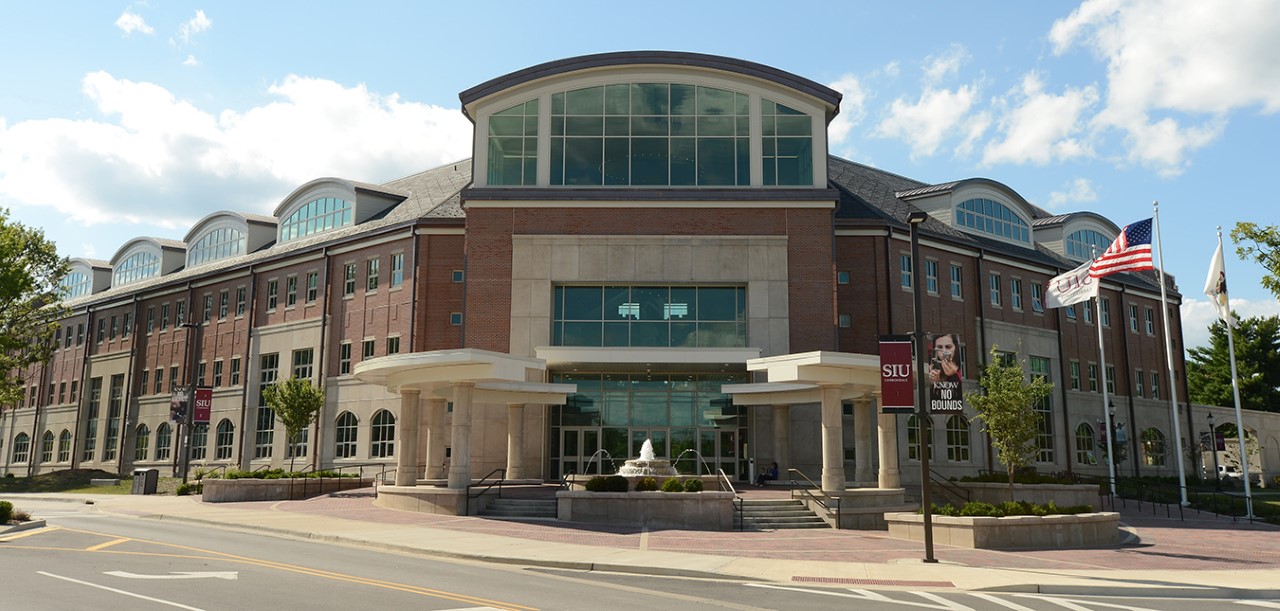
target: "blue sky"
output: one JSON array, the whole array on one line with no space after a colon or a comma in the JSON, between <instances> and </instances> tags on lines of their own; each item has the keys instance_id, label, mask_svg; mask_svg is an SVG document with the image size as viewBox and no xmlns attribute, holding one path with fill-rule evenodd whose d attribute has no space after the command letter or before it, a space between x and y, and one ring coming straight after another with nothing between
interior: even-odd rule
<instances>
[{"instance_id":1,"label":"blue sky","mask_svg":"<svg viewBox=\"0 0 1280 611\"><path fill-rule=\"evenodd\" d=\"M930 183L986 176L1009 185L1034 203L1057 212L1095 210L1121 225L1151 216L1153 200L1160 200L1165 269L1179 279L1188 345L1204 343L1213 310L1200 292L1216 241L1214 228L1242 221L1276 224L1272 188L1280 131L1280 13L1269 0L1240 0L1224 5L1194 0L993 2L826 3L822 7L761 2L650 2L624 12L614 3L243 2L214 4L155 0L144 2L5 3L0 28L0 203L21 223L42 227L64 255L108 259L128 240L139 235L179 239L204 215L223 208L269 214L291 190L321 175L378 183L469 156L470 124L457 109L460 90L543 61L600 52L648 49L706 52L768 64L843 91L842 111L831 129L831 153ZM1280 313L1280 303L1259 285L1260 267L1227 257L1233 307L1243 315Z\"/></svg>"}]
</instances>

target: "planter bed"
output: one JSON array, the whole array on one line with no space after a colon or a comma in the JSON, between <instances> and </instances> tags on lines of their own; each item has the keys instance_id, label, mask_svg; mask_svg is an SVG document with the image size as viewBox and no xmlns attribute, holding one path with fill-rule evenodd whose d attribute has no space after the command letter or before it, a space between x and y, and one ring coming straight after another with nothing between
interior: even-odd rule
<instances>
[{"instance_id":1,"label":"planter bed","mask_svg":"<svg viewBox=\"0 0 1280 611\"><path fill-rule=\"evenodd\" d=\"M1060 507L1070 507L1084 505L1099 506L1099 487L1095 484L1025 484L1015 483L1013 498L1039 505L1046 505L1051 501ZM1010 499L1009 483L973 482L948 482L949 484L967 491L971 501L984 502L997 505Z\"/></svg>"},{"instance_id":2,"label":"planter bed","mask_svg":"<svg viewBox=\"0 0 1280 611\"><path fill-rule=\"evenodd\" d=\"M984 517L970 517L932 516L932 527L934 543L959 547L987 549L1044 549L1106 547L1117 545L1120 541L1119 514L1114 511L1071 515ZM885 513L890 537L919 541L924 541L923 515L915 513Z\"/></svg>"},{"instance_id":3,"label":"planter bed","mask_svg":"<svg viewBox=\"0 0 1280 611\"><path fill-rule=\"evenodd\" d=\"M313 497L340 491L372 486L374 480L367 478L299 478L257 479L250 478L232 479L204 478L201 482L203 486L202 501L212 503L250 501L294 500Z\"/></svg>"}]
</instances>

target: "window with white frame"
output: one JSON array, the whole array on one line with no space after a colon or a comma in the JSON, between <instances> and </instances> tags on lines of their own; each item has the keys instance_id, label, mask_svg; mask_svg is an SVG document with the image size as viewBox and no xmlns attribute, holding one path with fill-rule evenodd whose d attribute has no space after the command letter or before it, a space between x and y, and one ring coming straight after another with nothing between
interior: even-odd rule
<instances>
[{"instance_id":1,"label":"window with white frame","mask_svg":"<svg viewBox=\"0 0 1280 611\"><path fill-rule=\"evenodd\" d=\"M390 411L384 409L377 412L373 417L372 421L370 458L386 458L394 456L395 423L396 419Z\"/></svg>"},{"instance_id":2,"label":"window with white frame","mask_svg":"<svg viewBox=\"0 0 1280 611\"><path fill-rule=\"evenodd\" d=\"M335 427L335 458L352 458L356 456L358 436L358 420L350 411L344 411L337 419Z\"/></svg>"},{"instance_id":3,"label":"window with white frame","mask_svg":"<svg viewBox=\"0 0 1280 611\"><path fill-rule=\"evenodd\" d=\"M949 461L965 463L970 462L970 422L962 415L956 414L947 418L946 425L947 457Z\"/></svg>"}]
</instances>

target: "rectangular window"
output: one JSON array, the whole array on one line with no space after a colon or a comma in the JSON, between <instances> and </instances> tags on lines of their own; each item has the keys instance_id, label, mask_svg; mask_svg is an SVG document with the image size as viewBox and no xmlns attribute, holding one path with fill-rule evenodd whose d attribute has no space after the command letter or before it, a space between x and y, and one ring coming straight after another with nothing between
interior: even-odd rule
<instances>
[{"instance_id":1,"label":"rectangular window","mask_svg":"<svg viewBox=\"0 0 1280 611\"><path fill-rule=\"evenodd\" d=\"M367 260L367 291L371 292L377 290L379 283L379 273L380 259L376 258Z\"/></svg>"},{"instance_id":2,"label":"rectangular window","mask_svg":"<svg viewBox=\"0 0 1280 611\"><path fill-rule=\"evenodd\" d=\"M146 333L150 335L153 331L155 326L155 317L156 313L154 305L152 306L147 308L147 318Z\"/></svg>"},{"instance_id":3,"label":"rectangular window","mask_svg":"<svg viewBox=\"0 0 1280 611\"><path fill-rule=\"evenodd\" d=\"M144 395L149 394L149 370L143 369L140 373L139 394Z\"/></svg>"},{"instance_id":4,"label":"rectangular window","mask_svg":"<svg viewBox=\"0 0 1280 611\"><path fill-rule=\"evenodd\" d=\"M178 379L179 369L177 365L169 367L169 371L170 375L169 380L169 388L171 392L178 388Z\"/></svg>"},{"instance_id":5,"label":"rectangular window","mask_svg":"<svg viewBox=\"0 0 1280 611\"><path fill-rule=\"evenodd\" d=\"M230 386L240 386L241 360L239 356L231 358L230 369Z\"/></svg>"},{"instance_id":6,"label":"rectangular window","mask_svg":"<svg viewBox=\"0 0 1280 611\"><path fill-rule=\"evenodd\" d=\"M246 287L238 287L237 291L236 306L236 316L241 316L244 314L246 307Z\"/></svg>"},{"instance_id":7,"label":"rectangular window","mask_svg":"<svg viewBox=\"0 0 1280 611\"><path fill-rule=\"evenodd\" d=\"M221 387L223 383L224 361L220 359L214 361L213 387L217 388Z\"/></svg>"},{"instance_id":8,"label":"rectangular window","mask_svg":"<svg viewBox=\"0 0 1280 611\"><path fill-rule=\"evenodd\" d=\"M78 346L83 344L85 332L84 323L79 323L81 324L77 324L76 339L76 345Z\"/></svg>"},{"instance_id":9,"label":"rectangular window","mask_svg":"<svg viewBox=\"0 0 1280 611\"><path fill-rule=\"evenodd\" d=\"M205 386L207 363L202 361L197 366L197 386Z\"/></svg>"},{"instance_id":10,"label":"rectangular window","mask_svg":"<svg viewBox=\"0 0 1280 611\"><path fill-rule=\"evenodd\" d=\"M1070 388L1073 390L1080 390L1080 363L1074 360L1070 362Z\"/></svg>"},{"instance_id":11,"label":"rectangular window","mask_svg":"<svg viewBox=\"0 0 1280 611\"><path fill-rule=\"evenodd\" d=\"M1153 308L1147 307L1145 310L1145 321L1146 333L1151 336L1155 336L1154 317L1154 313Z\"/></svg>"},{"instance_id":12,"label":"rectangular window","mask_svg":"<svg viewBox=\"0 0 1280 611\"><path fill-rule=\"evenodd\" d=\"M1160 374L1157 372L1152 372L1151 377L1150 393L1152 399L1160 399Z\"/></svg>"},{"instance_id":13,"label":"rectangular window","mask_svg":"<svg viewBox=\"0 0 1280 611\"><path fill-rule=\"evenodd\" d=\"M990 302L992 306L999 307L1001 306L1001 292L1000 288L1001 280L999 275L993 273L989 275L989 286Z\"/></svg>"},{"instance_id":14,"label":"rectangular window","mask_svg":"<svg viewBox=\"0 0 1280 611\"><path fill-rule=\"evenodd\" d=\"M1023 310L1022 297L1022 285L1020 279L1010 279L1011 307L1016 310Z\"/></svg>"},{"instance_id":15,"label":"rectangular window","mask_svg":"<svg viewBox=\"0 0 1280 611\"><path fill-rule=\"evenodd\" d=\"M66 331L64 341L64 349L68 348L72 345L74 332L73 331L73 326L69 325L66 327Z\"/></svg>"},{"instance_id":16,"label":"rectangular window","mask_svg":"<svg viewBox=\"0 0 1280 611\"><path fill-rule=\"evenodd\" d=\"M160 330L163 331L167 330L169 326L169 303L165 302L167 303L162 304L161 309Z\"/></svg>"},{"instance_id":17,"label":"rectangular window","mask_svg":"<svg viewBox=\"0 0 1280 611\"><path fill-rule=\"evenodd\" d=\"M81 461L93 461L96 448L99 414L103 380L100 376L90 379L90 391L86 416L86 422L84 432L85 437Z\"/></svg>"},{"instance_id":18,"label":"rectangular window","mask_svg":"<svg viewBox=\"0 0 1280 611\"><path fill-rule=\"evenodd\" d=\"M349 263L344 266L344 296L351 296L355 294L356 272L356 267L355 263Z\"/></svg>"},{"instance_id":19,"label":"rectangular window","mask_svg":"<svg viewBox=\"0 0 1280 611\"><path fill-rule=\"evenodd\" d=\"M309 303L314 303L318 297L318 272L312 272L307 273L306 302Z\"/></svg>"},{"instance_id":20,"label":"rectangular window","mask_svg":"<svg viewBox=\"0 0 1280 611\"><path fill-rule=\"evenodd\" d=\"M373 357L375 353L375 340L371 339L366 339L363 343L362 355L363 359L368 359Z\"/></svg>"},{"instance_id":21,"label":"rectangular window","mask_svg":"<svg viewBox=\"0 0 1280 611\"><path fill-rule=\"evenodd\" d=\"M925 261L926 281L926 289L929 294L934 295L938 294L938 261L928 260Z\"/></svg>"},{"instance_id":22,"label":"rectangular window","mask_svg":"<svg viewBox=\"0 0 1280 611\"><path fill-rule=\"evenodd\" d=\"M204 323L208 323L212 320L213 310L213 298L212 294L206 294L203 296L202 321Z\"/></svg>"},{"instance_id":23,"label":"rectangular window","mask_svg":"<svg viewBox=\"0 0 1280 611\"><path fill-rule=\"evenodd\" d=\"M274 384L278 380L279 357L278 353L260 355L260 366L259 404L256 416L254 459L270 458L272 454L274 437L275 417L273 410L265 404L264 389Z\"/></svg>"},{"instance_id":24,"label":"rectangular window","mask_svg":"<svg viewBox=\"0 0 1280 611\"><path fill-rule=\"evenodd\" d=\"M200 424L194 424L191 429L190 448L190 454L191 460L203 460L207 457L208 423L202 423Z\"/></svg>"},{"instance_id":25,"label":"rectangular window","mask_svg":"<svg viewBox=\"0 0 1280 611\"><path fill-rule=\"evenodd\" d=\"M838 326L841 328L851 328L851 314L838 314Z\"/></svg>"},{"instance_id":26,"label":"rectangular window","mask_svg":"<svg viewBox=\"0 0 1280 611\"><path fill-rule=\"evenodd\" d=\"M314 367L314 349L309 348L294 350L292 356L292 377L299 379L311 380Z\"/></svg>"},{"instance_id":27,"label":"rectangular window","mask_svg":"<svg viewBox=\"0 0 1280 611\"><path fill-rule=\"evenodd\" d=\"M1098 392L1098 369L1096 364L1090 363L1087 370L1088 376L1089 390L1092 392Z\"/></svg>"},{"instance_id":28,"label":"rectangular window","mask_svg":"<svg viewBox=\"0 0 1280 611\"><path fill-rule=\"evenodd\" d=\"M124 374L111 375L108 403L108 417L106 423L106 432L104 439L103 461L111 461L116 459L121 426L124 389Z\"/></svg>"},{"instance_id":29,"label":"rectangular window","mask_svg":"<svg viewBox=\"0 0 1280 611\"><path fill-rule=\"evenodd\" d=\"M1107 392L1114 397L1116 385L1115 384L1116 381L1115 368L1112 364L1106 367L1106 384Z\"/></svg>"},{"instance_id":30,"label":"rectangular window","mask_svg":"<svg viewBox=\"0 0 1280 611\"><path fill-rule=\"evenodd\" d=\"M62 343L63 329L60 325L56 330L56 334L52 345L54 350L58 350Z\"/></svg>"},{"instance_id":31,"label":"rectangular window","mask_svg":"<svg viewBox=\"0 0 1280 611\"><path fill-rule=\"evenodd\" d=\"M1136 370L1134 378L1135 382L1135 392L1137 397L1145 397L1144 386L1144 373L1140 370Z\"/></svg>"},{"instance_id":32,"label":"rectangular window","mask_svg":"<svg viewBox=\"0 0 1280 611\"><path fill-rule=\"evenodd\" d=\"M387 337L387 355L398 354L400 351L400 337L396 336L397 337Z\"/></svg>"},{"instance_id":33,"label":"rectangular window","mask_svg":"<svg viewBox=\"0 0 1280 611\"><path fill-rule=\"evenodd\" d=\"M106 327L106 319L102 318L99 318L96 338L96 343L101 343L105 339Z\"/></svg>"},{"instance_id":34,"label":"rectangular window","mask_svg":"<svg viewBox=\"0 0 1280 611\"><path fill-rule=\"evenodd\" d=\"M350 341L343 341L340 346L339 375L348 375L351 371L351 350L352 346Z\"/></svg>"},{"instance_id":35,"label":"rectangular window","mask_svg":"<svg viewBox=\"0 0 1280 611\"><path fill-rule=\"evenodd\" d=\"M403 284L404 270L404 253L397 253L390 256L390 262L391 271L390 276L390 287L395 288L399 287Z\"/></svg>"},{"instance_id":36,"label":"rectangular window","mask_svg":"<svg viewBox=\"0 0 1280 611\"><path fill-rule=\"evenodd\" d=\"M59 383L58 394L58 403L61 404L66 402L66 392L67 384L65 381Z\"/></svg>"},{"instance_id":37,"label":"rectangular window","mask_svg":"<svg viewBox=\"0 0 1280 611\"><path fill-rule=\"evenodd\" d=\"M154 394L161 394L163 391L163 383L165 371L165 367L160 367L156 369L156 373L154 381Z\"/></svg>"},{"instance_id":38,"label":"rectangular window","mask_svg":"<svg viewBox=\"0 0 1280 611\"><path fill-rule=\"evenodd\" d=\"M267 282L267 301L266 308L268 312L276 310L278 299L278 281L273 279Z\"/></svg>"},{"instance_id":39,"label":"rectangular window","mask_svg":"<svg viewBox=\"0 0 1280 611\"><path fill-rule=\"evenodd\" d=\"M1138 306L1135 304L1130 304L1129 309L1129 324L1131 332L1136 333L1139 331L1138 324Z\"/></svg>"},{"instance_id":40,"label":"rectangular window","mask_svg":"<svg viewBox=\"0 0 1280 611\"><path fill-rule=\"evenodd\" d=\"M1077 319L1077 315L1075 305L1073 304L1065 307L1066 316L1069 320L1074 321ZM1087 304L1086 307L1087 310Z\"/></svg>"},{"instance_id":41,"label":"rectangular window","mask_svg":"<svg viewBox=\"0 0 1280 611\"><path fill-rule=\"evenodd\" d=\"M1109 298L1100 298L1100 322L1105 327L1110 327L1111 325L1110 309L1109 305L1110 303Z\"/></svg>"},{"instance_id":42,"label":"rectangular window","mask_svg":"<svg viewBox=\"0 0 1280 611\"><path fill-rule=\"evenodd\" d=\"M849 271L837 271L837 284L844 285L850 284L850 280L851 276Z\"/></svg>"},{"instance_id":43,"label":"rectangular window","mask_svg":"<svg viewBox=\"0 0 1280 611\"><path fill-rule=\"evenodd\" d=\"M69 400L73 403L77 401L78 380L72 380L70 386Z\"/></svg>"},{"instance_id":44,"label":"rectangular window","mask_svg":"<svg viewBox=\"0 0 1280 611\"><path fill-rule=\"evenodd\" d=\"M957 265L950 265L950 274L951 296L956 299L962 298L962 268Z\"/></svg>"},{"instance_id":45,"label":"rectangular window","mask_svg":"<svg viewBox=\"0 0 1280 611\"><path fill-rule=\"evenodd\" d=\"M741 347L747 345L746 286L556 286L553 290L551 342L556 346L643 347L697 348L702 347ZM454 326L463 324L463 312L452 312L449 319Z\"/></svg>"},{"instance_id":46,"label":"rectangular window","mask_svg":"<svg viewBox=\"0 0 1280 611\"><path fill-rule=\"evenodd\" d=\"M452 312L450 315L450 324L453 326L461 326L463 321L463 316L461 312Z\"/></svg>"},{"instance_id":47,"label":"rectangular window","mask_svg":"<svg viewBox=\"0 0 1280 611\"><path fill-rule=\"evenodd\" d=\"M1094 318L1094 311L1093 304L1086 303L1084 307L1082 308L1084 316L1083 316L1085 323L1089 324L1093 324Z\"/></svg>"},{"instance_id":48,"label":"rectangular window","mask_svg":"<svg viewBox=\"0 0 1280 611\"><path fill-rule=\"evenodd\" d=\"M110 323L109 340L115 340L117 336L118 332L118 317L113 315L110 319Z\"/></svg>"},{"instance_id":49,"label":"rectangular window","mask_svg":"<svg viewBox=\"0 0 1280 611\"><path fill-rule=\"evenodd\" d=\"M219 305L218 316L219 320L224 320L227 318L229 311L229 291L226 289L222 289L219 294Z\"/></svg>"},{"instance_id":50,"label":"rectangular window","mask_svg":"<svg viewBox=\"0 0 1280 611\"><path fill-rule=\"evenodd\" d=\"M122 337L128 338L131 334L131 328L133 323L132 312L127 312L123 315L122 328Z\"/></svg>"},{"instance_id":51,"label":"rectangular window","mask_svg":"<svg viewBox=\"0 0 1280 611\"><path fill-rule=\"evenodd\" d=\"M177 300L176 305L175 326L180 326L184 324L186 319L185 318L186 311L185 304L185 300Z\"/></svg>"},{"instance_id":52,"label":"rectangular window","mask_svg":"<svg viewBox=\"0 0 1280 611\"><path fill-rule=\"evenodd\" d=\"M286 307L291 307L296 306L298 289L298 280L297 276L288 276L286 280Z\"/></svg>"},{"instance_id":53,"label":"rectangular window","mask_svg":"<svg viewBox=\"0 0 1280 611\"><path fill-rule=\"evenodd\" d=\"M900 254L900 284L903 289L911 289L913 286L913 281L912 272L913 272L911 256L907 254Z\"/></svg>"},{"instance_id":54,"label":"rectangular window","mask_svg":"<svg viewBox=\"0 0 1280 611\"><path fill-rule=\"evenodd\" d=\"M1055 449L1052 404L1052 394L1041 399L1034 404L1033 408L1040 417L1037 424L1037 435L1036 439L1037 451L1036 462L1043 463L1052 463L1056 460ZM1050 370L1050 358L1036 356L1029 356L1029 363L1032 377L1051 381Z\"/></svg>"},{"instance_id":55,"label":"rectangular window","mask_svg":"<svg viewBox=\"0 0 1280 611\"><path fill-rule=\"evenodd\" d=\"M452 270L451 275L451 281L454 283L463 283L465 275L463 270Z\"/></svg>"},{"instance_id":56,"label":"rectangular window","mask_svg":"<svg viewBox=\"0 0 1280 611\"><path fill-rule=\"evenodd\" d=\"M1043 312L1044 308L1043 301L1043 286L1039 283L1031 283L1032 295L1032 307L1034 312Z\"/></svg>"}]
</instances>

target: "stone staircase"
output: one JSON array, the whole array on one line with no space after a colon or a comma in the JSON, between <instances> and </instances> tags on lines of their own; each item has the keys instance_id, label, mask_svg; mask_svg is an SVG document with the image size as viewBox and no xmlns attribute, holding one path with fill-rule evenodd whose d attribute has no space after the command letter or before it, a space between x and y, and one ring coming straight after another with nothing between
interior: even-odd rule
<instances>
[{"instance_id":1,"label":"stone staircase","mask_svg":"<svg viewBox=\"0 0 1280 611\"><path fill-rule=\"evenodd\" d=\"M809 509L798 499L757 500L742 499L741 524L737 523L737 518L735 514L735 526L745 530L803 529L812 528L830 528L829 524Z\"/></svg>"},{"instance_id":2,"label":"stone staircase","mask_svg":"<svg viewBox=\"0 0 1280 611\"><path fill-rule=\"evenodd\" d=\"M488 506L480 510L479 515L483 517L496 518L525 519L557 519L557 503L555 499L531 499L499 498L493 500Z\"/></svg>"}]
</instances>

